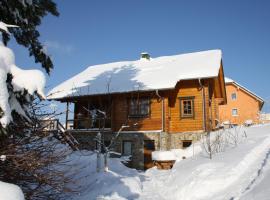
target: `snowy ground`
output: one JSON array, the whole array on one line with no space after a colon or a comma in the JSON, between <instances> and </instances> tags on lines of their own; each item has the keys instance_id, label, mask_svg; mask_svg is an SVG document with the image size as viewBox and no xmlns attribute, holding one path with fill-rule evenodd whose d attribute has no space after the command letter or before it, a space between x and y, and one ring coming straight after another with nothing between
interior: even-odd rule
<instances>
[{"instance_id":1,"label":"snowy ground","mask_svg":"<svg viewBox=\"0 0 270 200\"><path fill-rule=\"evenodd\" d=\"M22 190L16 185L7 183L0 181L0 200L24 200L24 196Z\"/></svg>"},{"instance_id":2,"label":"snowy ground","mask_svg":"<svg viewBox=\"0 0 270 200\"><path fill-rule=\"evenodd\" d=\"M74 170L75 170L78 182L75 183L77 188L82 189L82 192L77 194L72 195L70 199L74 200L115 199L137 199L142 192L142 186L140 176L141 176L137 170L128 168L122 164L120 159L115 158L113 159L109 159L109 172L102 171L98 173L96 171L96 155L91 152L84 151L82 152L76 152L75 154L71 155L70 159L74 164L74 169L70 169L74 174ZM80 168L77 167L79 163Z\"/></svg>"},{"instance_id":3,"label":"snowy ground","mask_svg":"<svg viewBox=\"0 0 270 200\"><path fill-rule=\"evenodd\" d=\"M144 188L140 199L148 199L151 191L155 191L155 195L159 197L159 199L183 199L187 200L204 199L239 199L255 184L257 179L263 176L266 166L270 165L268 159L270 148L270 126L255 127L247 128L247 138L243 140L235 147L227 148L225 152L214 155L212 161L201 152L194 157L176 163L172 170L162 173L155 169L150 169L145 173L149 177L149 181L143 183Z\"/></svg>"},{"instance_id":4,"label":"snowy ground","mask_svg":"<svg viewBox=\"0 0 270 200\"><path fill-rule=\"evenodd\" d=\"M82 194L75 195L72 199L84 200L95 199L138 199L142 200L153 199L164 199L173 200L177 199L186 200L203 200L207 199L224 200L222 199L234 200L238 199L242 200L246 199L251 200L253 199L268 200L270 196L270 191L269 187L270 181L270 125L256 126L246 128L247 138L240 134L239 144L235 145L230 145L222 152L215 154L212 160L203 152L203 148L200 148L200 144L195 145L195 154L193 155L192 147L184 151L175 151L179 158L172 170L161 171L154 168L150 169L145 172L139 172L133 169L129 169L121 164L120 159L110 159L110 172L95 173L95 155L87 156L83 156L73 155L74 162L88 166L78 173L81 177L80 184L87 186ZM184 154L188 159L180 160Z\"/></svg>"}]
</instances>

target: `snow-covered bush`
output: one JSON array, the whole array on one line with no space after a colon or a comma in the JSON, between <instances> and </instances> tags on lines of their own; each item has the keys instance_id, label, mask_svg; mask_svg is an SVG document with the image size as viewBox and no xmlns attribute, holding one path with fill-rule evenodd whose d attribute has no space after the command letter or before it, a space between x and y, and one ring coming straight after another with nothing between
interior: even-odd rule
<instances>
[{"instance_id":1,"label":"snow-covered bush","mask_svg":"<svg viewBox=\"0 0 270 200\"><path fill-rule=\"evenodd\" d=\"M18 120L18 116L14 113L14 123L11 123L7 130L9 134L4 134L0 135L0 180L9 183L15 184L21 187L26 199L36 200L43 199L65 199L72 193L77 192L81 192L80 188L76 187L76 182L74 174L81 170L79 167L69 161L65 160L73 151L68 145L62 144L60 140L57 139L58 133L47 131L46 126L40 119L44 117L51 118L56 115L55 113L51 114L40 110L40 107L44 108L46 104L37 100L35 100L29 109L29 117L32 121L27 123L22 119Z\"/></svg>"},{"instance_id":2,"label":"snow-covered bush","mask_svg":"<svg viewBox=\"0 0 270 200\"><path fill-rule=\"evenodd\" d=\"M13 51L0 42L0 159L0 180L6 182L15 184L21 187L26 199L65 199L72 192L75 187L71 189L68 183L74 182L73 175L70 171L70 165L63 159L72 152L70 148L62 144L57 139L57 133L52 133L46 132L40 124L42 118L46 115L52 115L49 113L44 113L41 109L45 105L38 100L45 99L44 89L46 81L45 76L40 70L24 70L15 65L15 56ZM7 31L6 23L0 23L0 31Z\"/></svg>"}]
</instances>

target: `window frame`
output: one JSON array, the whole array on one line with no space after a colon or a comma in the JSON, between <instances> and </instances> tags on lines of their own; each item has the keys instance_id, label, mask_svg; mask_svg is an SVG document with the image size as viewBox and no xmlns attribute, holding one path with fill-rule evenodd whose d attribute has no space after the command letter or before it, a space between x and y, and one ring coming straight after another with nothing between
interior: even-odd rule
<instances>
[{"instance_id":1,"label":"window frame","mask_svg":"<svg viewBox=\"0 0 270 200\"><path fill-rule=\"evenodd\" d=\"M195 114L194 103L195 96L187 96L185 97L179 97L179 101L180 113L180 118L183 119L193 119L195 118ZM184 111L183 104L182 102L185 101L191 101L191 108L192 114L185 114L183 113Z\"/></svg>"},{"instance_id":2,"label":"window frame","mask_svg":"<svg viewBox=\"0 0 270 200\"><path fill-rule=\"evenodd\" d=\"M150 98L146 97L141 97L143 98L129 98L128 101L128 117L131 118L146 118L150 117L151 113L151 102ZM141 111L141 101L144 101L145 99L148 103L148 113L146 114L142 114ZM136 108L137 112L136 114L131 113L131 102L134 101L139 101L139 104L136 104Z\"/></svg>"},{"instance_id":3,"label":"window frame","mask_svg":"<svg viewBox=\"0 0 270 200\"><path fill-rule=\"evenodd\" d=\"M233 101L237 100L237 94L238 93L234 92L232 93L231 94L231 100ZM235 98L233 98L233 96L235 93Z\"/></svg>"},{"instance_id":4,"label":"window frame","mask_svg":"<svg viewBox=\"0 0 270 200\"><path fill-rule=\"evenodd\" d=\"M236 108L232 108L231 112L232 116L237 117L238 115L238 109ZM236 110L236 114L233 114L233 111Z\"/></svg>"},{"instance_id":5,"label":"window frame","mask_svg":"<svg viewBox=\"0 0 270 200\"><path fill-rule=\"evenodd\" d=\"M131 140L122 140L122 148L121 155L124 156L132 156L133 152L133 148L132 145L133 147L132 143L133 144ZM124 143L126 143L126 142L131 144L130 148L131 146L130 152L132 153L129 155L125 155L124 152L124 148L125 150L124 146L125 148Z\"/></svg>"}]
</instances>

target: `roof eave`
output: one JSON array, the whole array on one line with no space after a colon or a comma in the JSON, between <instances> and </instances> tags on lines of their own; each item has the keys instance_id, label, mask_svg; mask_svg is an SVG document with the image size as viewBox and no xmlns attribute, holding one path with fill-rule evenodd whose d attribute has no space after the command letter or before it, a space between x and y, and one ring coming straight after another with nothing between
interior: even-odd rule
<instances>
[{"instance_id":1,"label":"roof eave","mask_svg":"<svg viewBox=\"0 0 270 200\"><path fill-rule=\"evenodd\" d=\"M262 103L264 103L265 102L263 98L257 95L241 85L236 82L228 82L230 83L226 83L226 85L231 84L232 84L240 88L249 94L253 97L255 98Z\"/></svg>"},{"instance_id":2,"label":"roof eave","mask_svg":"<svg viewBox=\"0 0 270 200\"><path fill-rule=\"evenodd\" d=\"M56 98L48 98L46 99L50 101L53 100L62 102L66 102L70 100L75 98L88 97L102 95L107 95L112 94L110 95L121 94L125 94L135 92L149 92L159 90L163 91L166 90L171 90L175 89L176 86L179 81L185 81L192 80L205 79L214 78L218 77L218 75L216 76L201 77L197 78L190 78L182 79L177 82L174 87L162 88L149 89L143 90L136 90L120 92L102 93L89 94L74 96L76 95L70 96L68 96ZM50 96L50 95L51 94L47 95Z\"/></svg>"}]
</instances>

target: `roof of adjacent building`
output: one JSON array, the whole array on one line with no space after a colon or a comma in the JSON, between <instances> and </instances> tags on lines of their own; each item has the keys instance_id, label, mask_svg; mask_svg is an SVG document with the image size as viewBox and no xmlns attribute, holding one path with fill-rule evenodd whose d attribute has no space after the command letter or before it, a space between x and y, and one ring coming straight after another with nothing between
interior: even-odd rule
<instances>
[{"instance_id":1,"label":"roof of adjacent building","mask_svg":"<svg viewBox=\"0 0 270 200\"><path fill-rule=\"evenodd\" d=\"M80 73L62 83L51 90L48 94L48 99L61 99L70 97L101 94L114 93L120 93L125 92L138 91L170 89L175 87L178 81L183 80L200 79L214 77L218 76L221 64L222 54L221 50L210 50L204 51L170 56L166 56L148 59L142 58L135 61L126 61L90 66Z\"/></svg>"},{"instance_id":2,"label":"roof of adjacent building","mask_svg":"<svg viewBox=\"0 0 270 200\"><path fill-rule=\"evenodd\" d=\"M227 77L225 77L225 84L234 84L236 86L240 88L253 97L259 101L263 104L264 104L264 99L248 89L237 82ZM262 105L261 106L262 108Z\"/></svg>"}]
</instances>

